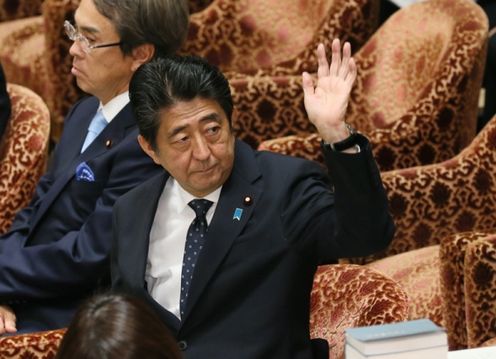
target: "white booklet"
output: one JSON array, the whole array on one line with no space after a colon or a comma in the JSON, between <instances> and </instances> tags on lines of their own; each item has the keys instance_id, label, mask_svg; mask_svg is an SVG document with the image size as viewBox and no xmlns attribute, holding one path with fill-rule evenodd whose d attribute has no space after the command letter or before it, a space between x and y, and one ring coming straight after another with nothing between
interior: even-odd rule
<instances>
[{"instance_id":1,"label":"white booklet","mask_svg":"<svg viewBox=\"0 0 496 359\"><path fill-rule=\"evenodd\" d=\"M345 334L347 347L345 352L355 353L354 357L361 358L356 353L366 357L375 358L379 355L383 355L405 353L409 352L422 351L422 359L427 359L426 355L430 351L439 356L437 358L446 358L448 349L447 338L446 331L428 319L421 319L395 323L346 329Z\"/></svg>"}]
</instances>

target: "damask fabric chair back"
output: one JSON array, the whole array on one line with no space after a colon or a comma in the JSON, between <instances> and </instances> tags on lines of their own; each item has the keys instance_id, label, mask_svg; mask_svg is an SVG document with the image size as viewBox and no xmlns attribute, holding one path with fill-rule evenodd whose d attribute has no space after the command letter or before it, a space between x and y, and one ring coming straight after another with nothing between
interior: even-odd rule
<instances>
[{"instance_id":1,"label":"damask fabric chair back","mask_svg":"<svg viewBox=\"0 0 496 359\"><path fill-rule=\"evenodd\" d=\"M42 6L42 15L29 18L4 22L0 23L0 58L7 80L29 88L41 96L48 105L52 120L52 138L57 141L62 130L63 118L69 109L82 94L78 89L70 70L72 61L68 53L70 42L63 33L63 20L72 19L73 13L79 3L79 0L44 0Z\"/></svg>"},{"instance_id":2,"label":"damask fabric chair back","mask_svg":"<svg viewBox=\"0 0 496 359\"><path fill-rule=\"evenodd\" d=\"M461 153L449 160L436 164L386 172L381 175L389 200L391 213L396 225L396 232L391 244L380 256L384 257L418 248L439 244L441 239L452 234L467 231L496 231L496 165L496 117L493 118L471 143ZM378 255L367 259L378 259Z\"/></svg>"},{"instance_id":3,"label":"damask fabric chair back","mask_svg":"<svg viewBox=\"0 0 496 359\"><path fill-rule=\"evenodd\" d=\"M5 21L19 19L39 15L41 12L41 6L44 0L0 0L0 21Z\"/></svg>"},{"instance_id":4,"label":"damask fabric chair back","mask_svg":"<svg viewBox=\"0 0 496 359\"><path fill-rule=\"evenodd\" d=\"M48 108L40 97L30 90L19 85L9 84L8 89L12 107L11 115L0 149L0 233L6 232L10 225L17 211L27 205L31 198L38 180L45 168L50 125L50 120Z\"/></svg>"},{"instance_id":5,"label":"damask fabric chair back","mask_svg":"<svg viewBox=\"0 0 496 359\"><path fill-rule=\"evenodd\" d=\"M283 74L299 74L305 70L312 70L315 62L314 51L319 41L329 45L334 36L349 40L357 47L364 43L377 26L379 14L379 0L305 0L301 1L285 0L215 0L204 10L192 15L188 38L180 53L203 56L224 71L231 71L244 74L253 74L261 69L265 75Z\"/></svg>"},{"instance_id":6,"label":"damask fabric chair back","mask_svg":"<svg viewBox=\"0 0 496 359\"><path fill-rule=\"evenodd\" d=\"M0 359L17 359L21 358L38 359L54 359L66 329L59 329L50 331L12 336L4 337L0 337Z\"/></svg>"},{"instance_id":7,"label":"damask fabric chair back","mask_svg":"<svg viewBox=\"0 0 496 359\"><path fill-rule=\"evenodd\" d=\"M394 13L355 55L358 68L358 77L352 92L348 110L347 121L369 137L381 171L439 162L451 158L469 143L475 134L478 106L478 99L485 62L488 26L487 17L480 7L472 0L432 0L413 4ZM317 150L320 136L309 135L311 127L308 123L305 134L298 121L295 126L286 130L299 137L277 139L263 143L262 148L298 154L310 159L322 160ZM288 79L289 88L276 82L271 85L272 98L289 98L294 108L295 99L292 95L299 85L298 79Z\"/></svg>"},{"instance_id":8,"label":"damask fabric chair back","mask_svg":"<svg viewBox=\"0 0 496 359\"><path fill-rule=\"evenodd\" d=\"M462 349L468 347L479 347L492 338L496 338L496 232L491 233L475 232L463 232L445 238L441 243L439 252L440 262L440 281L443 300L443 309L450 348L451 350Z\"/></svg>"},{"instance_id":9,"label":"damask fabric chair back","mask_svg":"<svg viewBox=\"0 0 496 359\"><path fill-rule=\"evenodd\" d=\"M406 320L408 315L408 299L406 294L396 282L374 270L362 266L342 264L319 267L315 277L311 294L311 308L310 329L312 338L322 338L328 340L331 359L340 359L344 358L345 337L344 333L345 329L350 327L365 326L402 321Z\"/></svg>"},{"instance_id":10,"label":"damask fabric chair back","mask_svg":"<svg viewBox=\"0 0 496 359\"><path fill-rule=\"evenodd\" d=\"M207 6L211 4L213 0L190 0L188 1L189 5L189 8L190 14L198 12L204 10Z\"/></svg>"},{"instance_id":11,"label":"damask fabric chair back","mask_svg":"<svg viewBox=\"0 0 496 359\"><path fill-rule=\"evenodd\" d=\"M448 328L448 335L456 341L466 342L458 330L451 331L450 321L452 308L443 309L443 302L454 295L459 301L461 296L453 286L445 291L441 291L440 278L444 276L452 280L452 275L440 275L440 266L451 261L440 259L439 244L445 242L444 238L466 231L496 232L496 173L494 169L496 165L496 118L494 116L468 147L452 159L437 164L392 171L383 173L382 177L389 199L391 212L396 225L396 233L390 246L384 251L373 256L350 259L352 263L364 263L398 281L406 291L411 301L409 319L427 317ZM462 247L460 242L454 247ZM459 264L460 260L450 260Z\"/></svg>"}]
</instances>

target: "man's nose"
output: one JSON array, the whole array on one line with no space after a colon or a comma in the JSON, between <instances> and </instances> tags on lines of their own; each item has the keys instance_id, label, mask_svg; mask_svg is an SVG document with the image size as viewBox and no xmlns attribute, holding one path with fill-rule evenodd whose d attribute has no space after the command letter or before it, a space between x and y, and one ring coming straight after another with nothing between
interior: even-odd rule
<instances>
[{"instance_id":1,"label":"man's nose","mask_svg":"<svg viewBox=\"0 0 496 359\"><path fill-rule=\"evenodd\" d=\"M83 52L82 48L78 42L79 41L73 41L69 49L69 51L70 55L74 57L78 56L79 57L83 56L84 52Z\"/></svg>"},{"instance_id":2,"label":"man's nose","mask_svg":"<svg viewBox=\"0 0 496 359\"><path fill-rule=\"evenodd\" d=\"M198 136L193 142L193 155L195 159L202 161L208 159L211 153L208 143L202 136Z\"/></svg>"}]
</instances>

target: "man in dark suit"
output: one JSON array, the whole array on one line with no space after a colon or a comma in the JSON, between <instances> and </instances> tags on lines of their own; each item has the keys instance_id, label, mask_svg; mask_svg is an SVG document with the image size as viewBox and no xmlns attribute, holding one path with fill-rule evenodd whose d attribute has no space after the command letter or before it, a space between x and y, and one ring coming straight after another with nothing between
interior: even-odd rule
<instances>
[{"instance_id":1,"label":"man in dark suit","mask_svg":"<svg viewBox=\"0 0 496 359\"><path fill-rule=\"evenodd\" d=\"M113 289L126 291L147 299L176 336L185 358L235 358L240 359L313 358L312 346L309 334L309 302L314 274L318 265L335 262L339 257L367 255L388 246L395 229L387 209L387 199L367 139L355 132L343 122L350 91L356 76L356 68L348 42L341 50L339 40L333 40L332 61L329 67L322 44L317 51L319 62L317 83L307 73L303 74L306 112L324 139L323 150L330 173L330 179L317 163L267 152L258 152L234 138L231 129L232 100L227 81L219 71L200 59L190 58L159 59L141 67L131 80L130 95L140 131L139 143L155 162L163 166L165 171L129 192L118 200L114 208L114 238L111 259Z\"/></svg>"},{"instance_id":2,"label":"man in dark suit","mask_svg":"<svg viewBox=\"0 0 496 359\"><path fill-rule=\"evenodd\" d=\"M109 285L109 256L111 244L111 212L116 199L135 186L157 173L159 169L141 149L138 143L136 121L129 104L128 87L132 75L141 65L157 55L161 56L173 53L179 47L187 33L188 19L187 1L174 0L82 0L75 14L75 25L65 22L65 32L74 42L69 52L74 56L72 71L80 88L93 96L78 102L67 116L61 138L54 152L50 168L40 181L30 205L19 212L9 232L0 237L0 305L0 333L15 331L14 314L17 318L17 329L22 332L62 327L68 324L78 304L100 285Z\"/></svg>"}]
</instances>

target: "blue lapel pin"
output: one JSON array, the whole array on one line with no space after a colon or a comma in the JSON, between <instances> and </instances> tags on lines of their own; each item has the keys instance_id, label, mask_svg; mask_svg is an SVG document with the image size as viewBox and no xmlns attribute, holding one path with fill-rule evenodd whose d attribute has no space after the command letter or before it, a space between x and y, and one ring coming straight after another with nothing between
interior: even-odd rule
<instances>
[{"instance_id":1,"label":"blue lapel pin","mask_svg":"<svg viewBox=\"0 0 496 359\"><path fill-rule=\"evenodd\" d=\"M242 212L243 214L243 209L239 208L236 208L233 214L233 220L237 220L239 221L241 220Z\"/></svg>"}]
</instances>

